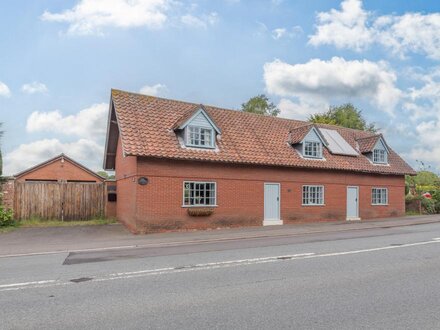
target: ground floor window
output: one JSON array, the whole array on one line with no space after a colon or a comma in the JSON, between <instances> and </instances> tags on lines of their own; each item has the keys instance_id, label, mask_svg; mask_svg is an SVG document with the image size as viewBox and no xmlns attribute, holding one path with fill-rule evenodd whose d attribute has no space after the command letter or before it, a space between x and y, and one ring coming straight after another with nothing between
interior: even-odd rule
<instances>
[{"instance_id":1,"label":"ground floor window","mask_svg":"<svg viewBox=\"0 0 440 330\"><path fill-rule=\"evenodd\" d=\"M310 185L306 185L308 186L303 186L302 197L302 204L305 205L324 205L324 186Z\"/></svg>"},{"instance_id":2,"label":"ground floor window","mask_svg":"<svg viewBox=\"0 0 440 330\"><path fill-rule=\"evenodd\" d=\"M387 205L388 203L388 189L386 188L372 188L372 204L375 205Z\"/></svg>"},{"instance_id":3,"label":"ground floor window","mask_svg":"<svg viewBox=\"0 0 440 330\"><path fill-rule=\"evenodd\" d=\"M184 198L183 206L216 206L216 182L205 182L189 181L185 181L183 190Z\"/></svg>"}]
</instances>

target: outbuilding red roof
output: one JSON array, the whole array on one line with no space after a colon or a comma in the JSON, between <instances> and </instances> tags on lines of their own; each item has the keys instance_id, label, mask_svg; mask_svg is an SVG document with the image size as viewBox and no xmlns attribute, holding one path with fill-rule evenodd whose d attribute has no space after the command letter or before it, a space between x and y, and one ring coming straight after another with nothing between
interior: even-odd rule
<instances>
[{"instance_id":1,"label":"outbuilding red roof","mask_svg":"<svg viewBox=\"0 0 440 330\"><path fill-rule=\"evenodd\" d=\"M311 124L307 122L254 114L204 105L204 110L221 130L216 149L198 149L182 147L174 130L177 124L187 119L200 108L199 104L161 98L117 90L111 90L111 108L114 113L109 115L109 129L115 118L125 155L148 157L232 163L338 170L399 175L416 173L397 153L390 149L388 159L389 165L372 164L369 159L360 153L357 157L332 154L325 147L323 151L324 160L305 159L292 147L292 143L297 143L299 138L307 133L313 125L317 127L336 130L354 149L359 150L358 140L373 137L372 133L363 131L322 124ZM110 164L107 159L115 155L115 145L108 142L116 130L108 129L105 164Z\"/></svg>"}]
</instances>

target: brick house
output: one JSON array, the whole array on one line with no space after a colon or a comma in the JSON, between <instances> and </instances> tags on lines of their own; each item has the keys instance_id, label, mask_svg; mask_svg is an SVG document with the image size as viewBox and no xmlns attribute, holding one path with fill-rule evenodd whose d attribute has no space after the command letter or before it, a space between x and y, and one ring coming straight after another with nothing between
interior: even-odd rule
<instances>
[{"instance_id":1,"label":"brick house","mask_svg":"<svg viewBox=\"0 0 440 330\"><path fill-rule=\"evenodd\" d=\"M334 126L258 115L197 104L160 98L116 90L112 89L104 161L104 169L115 170L118 190L117 218L135 232L181 229L199 229L224 226L269 225L310 221L355 220L404 215L404 175L416 173L386 142L382 135Z\"/></svg>"}]
</instances>

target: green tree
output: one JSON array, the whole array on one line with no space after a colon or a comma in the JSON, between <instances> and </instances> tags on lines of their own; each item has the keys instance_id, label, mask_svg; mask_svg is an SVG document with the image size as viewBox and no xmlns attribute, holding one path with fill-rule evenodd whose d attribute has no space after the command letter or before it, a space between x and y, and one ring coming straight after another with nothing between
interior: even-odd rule
<instances>
[{"instance_id":1,"label":"green tree","mask_svg":"<svg viewBox=\"0 0 440 330\"><path fill-rule=\"evenodd\" d=\"M105 171L99 171L95 173L102 177L108 180L115 179L115 175L111 175L109 174Z\"/></svg>"},{"instance_id":2,"label":"green tree","mask_svg":"<svg viewBox=\"0 0 440 330\"><path fill-rule=\"evenodd\" d=\"M406 181L406 183L411 185L430 186L440 186L440 180L437 174L434 173L430 171L424 170L420 171L418 171L416 176L407 176L405 177Z\"/></svg>"},{"instance_id":3,"label":"green tree","mask_svg":"<svg viewBox=\"0 0 440 330\"><path fill-rule=\"evenodd\" d=\"M280 112L280 110L271 102L270 101L268 97L263 94L250 98L247 102L242 104L242 111L247 112L254 113L267 116L277 116Z\"/></svg>"},{"instance_id":4,"label":"green tree","mask_svg":"<svg viewBox=\"0 0 440 330\"><path fill-rule=\"evenodd\" d=\"M310 116L308 120L309 122L327 124L336 125L356 129L373 132L377 132L377 128L375 127L374 123L367 123L362 115L362 111L358 109L351 103L347 103L339 106L331 106L328 111Z\"/></svg>"}]
</instances>

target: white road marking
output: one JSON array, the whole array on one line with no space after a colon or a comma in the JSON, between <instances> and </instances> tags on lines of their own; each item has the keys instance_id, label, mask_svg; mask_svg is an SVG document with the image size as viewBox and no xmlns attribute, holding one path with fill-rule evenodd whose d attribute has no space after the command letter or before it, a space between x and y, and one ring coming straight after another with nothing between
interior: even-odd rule
<instances>
[{"instance_id":1,"label":"white road marking","mask_svg":"<svg viewBox=\"0 0 440 330\"><path fill-rule=\"evenodd\" d=\"M37 281L29 282L18 283L10 284L0 285L0 289L3 288L13 287L18 286L26 286L39 284L43 284L52 283L56 281L54 280L45 280L41 281Z\"/></svg>"},{"instance_id":2,"label":"white road marking","mask_svg":"<svg viewBox=\"0 0 440 330\"><path fill-rule=\"evenodd\" d=\"M328 253L317 254L313 253L305 253L258 258L242 259L216 262L200 264L142 270L130 272L113 273L99 277L89 276L93 279L87 282L101 282L113 280L126 279L156 275L162 275L203 270L207 270L240 266L260 264L275 262L330 257L375 252L379 251L397 249L425 245L429 244L440 243L440 239L434 238L433 240L414 243L410 243L399 245L395 245L373 248L347 251ZM5 291L17 290L70 285L80 285L69 280L65 281L55 280L47 280L42 281L8 284L0 285L0 292Z\"/></svg>"}]
</instances>

